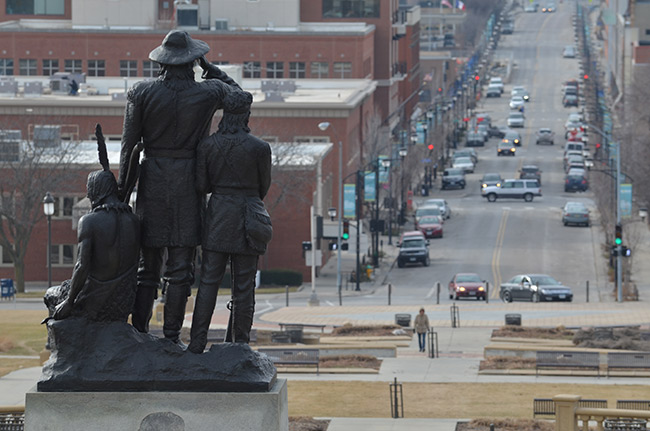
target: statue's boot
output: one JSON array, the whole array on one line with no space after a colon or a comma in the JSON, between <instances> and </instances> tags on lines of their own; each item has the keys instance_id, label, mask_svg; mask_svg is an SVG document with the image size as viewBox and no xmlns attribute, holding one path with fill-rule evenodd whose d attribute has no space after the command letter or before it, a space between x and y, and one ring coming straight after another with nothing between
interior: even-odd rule
<instances>
[{"instance_id":1,"label":"statue's boot","mask_svg":"<svg viewBox=\"0 0 650 431\"><path fill-rule=\"evenodd\" d=\"M180 342L180 333L184 321L187 298L187 293L189 288L188 284L175 285L170 283L167 288L165 299L163 332L166 339L183 346Z\"/></svg>"}]
</instances>

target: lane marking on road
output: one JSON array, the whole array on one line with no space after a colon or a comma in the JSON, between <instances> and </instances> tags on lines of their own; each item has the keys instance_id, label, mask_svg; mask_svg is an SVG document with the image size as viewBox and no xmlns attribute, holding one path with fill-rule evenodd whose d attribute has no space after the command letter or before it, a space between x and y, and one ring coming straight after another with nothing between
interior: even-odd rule
<instances>
[{"instance_id":1,"label":"lane marking on road","mask_svg":"<svg viewBox=\"0 0 650 431\"><path fill-rule=\"evenodd\" d=\"M518 162L518 163L514 176L514 178L516 178L520 175L518 175L522 168L523 164L523 160L521 157Z\"/></svg>"},{"instance_id":2,"label":"lane marking on road","mask_svg":"<svg viewBox=\"0 0 650 431\"><path fill-rule=\"evenodd\" d=\"M255 314L263 314L273 309L274 307L270 302L269 300L265 300L266 307L262 309L255 311L254 315Z\"/></svg>"},{"instance_id":3,"label":"lane marking on road","mask_svg":"<svg viewBox=\"0 0 650 431\"><path fill-rule=\"evenodd\" d=\"M501 252L506 229L506 225L509 214L509 209L504 209L500 223L499 229L497 235L495 247L493 253L491 265L492 269L493 281L494 284L492 289L491 298L497 299L499 295L499 287L501 283L500 260Z\"/></svg>"}]
</instances>

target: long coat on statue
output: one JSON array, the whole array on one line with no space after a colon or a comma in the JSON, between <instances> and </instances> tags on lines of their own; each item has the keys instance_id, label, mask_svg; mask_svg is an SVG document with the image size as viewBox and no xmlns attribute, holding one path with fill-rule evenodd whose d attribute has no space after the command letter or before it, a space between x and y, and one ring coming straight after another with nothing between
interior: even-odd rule
<instances>
[{"instance_id":1,"label":"long coat on statue","mask_svg":"<svg viewBox=\"0 0 650 431\"><path fill-rule=\"evenodd\" d=\"M208 135L213 115L221 106L226 93L235 89L219 80L211 79L199 83L192 80L158 78L158 80L138 83L128 92L121 153L119 186L124 187L131 151L142 139L144 150L144 159L141 163L137 194L136 211L142 220L142 245L146 247L193 247L200 244L202 197L196 190L195 181L196 148L199 142Z\"/></svg>"}]
</instances>

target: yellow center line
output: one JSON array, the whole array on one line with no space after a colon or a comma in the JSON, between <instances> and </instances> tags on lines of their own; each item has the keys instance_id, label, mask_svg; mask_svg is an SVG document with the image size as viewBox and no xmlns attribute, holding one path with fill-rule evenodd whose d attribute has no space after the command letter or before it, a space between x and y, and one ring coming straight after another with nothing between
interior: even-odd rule
<instances>
[{"instance_id":1,"label":"yellow center line","mask_svg":"<svg viewBox=\"0 0 650 431\"><path fill-rule=\"evenodd\" d=\"M493 283L495 284L491 288L492 291L490 296L495 299L499 297L499 291L501 282L500 261L501 251L505 234L506 226L509 213L509 209L504 209L502 215L495 246L493 253L491 266L492 266Z\"/></svg>"}]
</instances>

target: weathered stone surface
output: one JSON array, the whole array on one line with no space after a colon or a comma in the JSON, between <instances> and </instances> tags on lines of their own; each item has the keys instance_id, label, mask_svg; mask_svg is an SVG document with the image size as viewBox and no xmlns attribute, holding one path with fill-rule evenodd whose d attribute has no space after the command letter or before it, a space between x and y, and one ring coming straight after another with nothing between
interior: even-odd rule
<instances>
[{"instance_id":1,"label":"weathered stone surface","mask_svg":"<svg viewBox=\"0 0 650 431\"><path fill-rule=\"evenodd\" d=\"M52 355L44 367L42 376L37 385L38 392L93 392L158 391L189 392L262 392L270 390L276 379L276 370L271 360L265 356L254 351L246 344L228 343L213 345L209 351L201 354L194 354L165 339L160 339L139 332L129 324L121 322L93 322L83 318L71 318L59 321L48 321L48 330L53 340Z\"/></svg>"},{"instance_id":2,"label":"weathered stone surface","mask_svg":"<svg viewBox=\"0 0 650 431\"><path fill-rule=\"evenodd\" d=\"M224 392L212 393L170 392L38 392L34 390L27 392L25 399L26 415L25 431L87 431L91 430L112 431L262 431L288 431L288 414L287 383L285 379L277 379L270 392L259 393Z\"/></svg>"}]
</instances>

